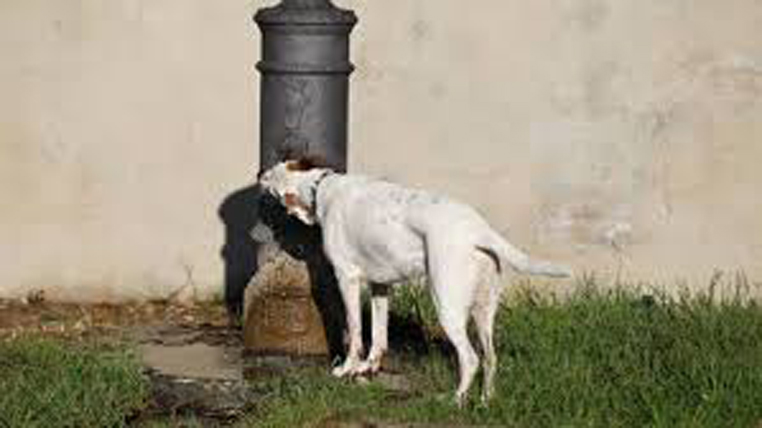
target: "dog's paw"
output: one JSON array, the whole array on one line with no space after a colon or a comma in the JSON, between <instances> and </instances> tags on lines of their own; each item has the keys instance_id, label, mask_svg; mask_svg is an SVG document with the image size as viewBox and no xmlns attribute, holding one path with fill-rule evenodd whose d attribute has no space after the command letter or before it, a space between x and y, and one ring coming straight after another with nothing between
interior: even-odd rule
<instances>
[{"instance_id":1,"label":"dog's paw","mask_svg":"<svg viewBox=\"0 0 762 428\"><path fill-rule=\"evenodd\" d=\"M461 410L465 408L468 403L468 398L466 393L462 393L456 392L454 399L454 403L457 408Z\"/></svg>"},{"instance_id":2,"label":"dog's paw","mask_svg":"<svg viewBox=\"0 0 762 428\"><path fill-rule=\"evenodd\" d=\"M485 408L489 407L489 405L494 395L494 391L491 387L489 388L485 388L482 392L480 396L480 400L481 406Z\"/></svg>"},{"instance_id":3,"label":"dog's paw","mask_svg":"<svg viewBox=\"0 0 762 428\"><path fill-rule=\"evenodd\" d=\"M333 368L331 374L335 377L341 378L347 376L348 373L348 369L344 366L346 365L341 365Z\"/></svg>"},{"instance_id":4,"label":"dog's paw","mask_svg":"<svg viewBox=\"0 0 762 428\"><path fill-rule=\"evenodd\" d=\"M370 376L374 375L381 371L381 364L379 360L375 359L367 359L362 361L357 365L355 375Z\"/></svg>"},{"instance_id":5,"label":"dog's paw","mask_svg":"<svg viewBox=\"0 0 762 428\"><path fill-rule=\"evenodd\" d=\"M345 362L333 368L332 372L332 376L340 378L348 376L354 376L357 372L360 362L355 360L346 360Z\"/></svg>"}]
</instances>

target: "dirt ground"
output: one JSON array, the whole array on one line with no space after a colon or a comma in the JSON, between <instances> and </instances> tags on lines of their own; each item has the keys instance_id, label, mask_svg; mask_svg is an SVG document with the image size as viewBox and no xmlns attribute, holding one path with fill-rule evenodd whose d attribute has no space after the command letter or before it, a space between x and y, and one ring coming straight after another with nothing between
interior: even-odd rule
<instances>
[{"instance_id":1,"label":"dirt ground","mask_svg":"<svg viewBox=\"0 0 762 428\"><path fill-rule=\"evenodd\" d=\"M0 338L11 338L23 334L33 333L68 338L95 336L105 336L111 333L118 336L130 330L143 326L170 326L190 328L212 327L221 328L230 326L229 318L223 305L212 303L181 305L166 301L155 301L142 303L108 304L89 304L59 303L47 301L42 298L29 298L22 300L0 300Z\"/></svg>"},{"instance_id":2,"label":"dirt ground","mask_svg":"<svg viewBox=\"0 0 762 428\"><path fill-rule=\"evenodd\" d=\"M0 340L9 340L26 336L58 338L72 343L94 341L118 344L126 343L136 347L151 386L151 398L145 411L130 422L130 426L151 426L152 421L170 421L184 425L177 415L185 414L203 426L218 426L233 419L246 409L252 399L243 377L243 347L240 329L231 323L224 305L218 303L178 304L167 301L117 304L81 304L52 302L33 297L22 300L0 300Z\"/></svg>"},{"instance_id":3,"label":"dirt ground","mask_svg":"<svg viewBox=\"0 0 762 428\"><path fill-rule=\"evenodd\" d=\"M231 322L223 303L178 304L168 301L117 304L83 304L50 302L40 297L21 300L0 300L0 340L10 340L28 335L58 338L74 343L92 341L131 344L138 351L151 386L151 398L146 410L130 421L129 426L152 426L156 422L177 426L185 426L187 421L192 426L226 426L251 409L261 392L251 388L247 381L263 375L261 362L244 353L241 327ZM406 391L411 389L403 375L387 375L378 377L392 390ZM389 328L403 336L410 336L408 344L426 343L420 332L410 337L411 326L392 322ZM344 421L326 420L322 427L346 427L367 426L356 421ZM267 362L268 370L286 364L292 367L296 364L318 364L314 361ZM328 365L329 361L320 361L320 365Z\"/></svg>"}]
</instances>

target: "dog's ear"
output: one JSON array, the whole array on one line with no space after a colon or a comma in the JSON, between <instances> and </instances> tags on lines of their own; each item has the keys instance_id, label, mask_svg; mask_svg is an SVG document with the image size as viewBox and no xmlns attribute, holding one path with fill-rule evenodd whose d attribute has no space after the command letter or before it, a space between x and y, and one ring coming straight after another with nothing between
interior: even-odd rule
<instances>
[{"instance_id":1,"label":"dog's ear","mask_svg":"<svg viewBox=\"0 0 762 428\"><path fill-rule=\"evenodd\" d=\"M326 167L326 162L322 158L318 156L310 155L286 162L286 169L289 171L308 171L315 168L322 168Z\"/></svg>"}]
</instances>

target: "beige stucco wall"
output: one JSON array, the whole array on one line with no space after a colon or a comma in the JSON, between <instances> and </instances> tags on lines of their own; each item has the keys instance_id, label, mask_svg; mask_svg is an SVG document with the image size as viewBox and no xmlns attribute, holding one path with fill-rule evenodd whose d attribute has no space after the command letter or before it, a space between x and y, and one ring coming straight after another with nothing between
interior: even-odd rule
<instances>
[{"instance_id":1,"label":"beige stucco wall","mask_svg":"<svg viewBox=\"0 0 762 428\"><path fill-rule=\"evenodd\" d=\"M751 279L762 278L762 169L758 168L762 152L762 3L754 0L565 0L450 2L440 0L336 1L357 11L361 21L353 36L353 58L358 68L352 78L350 168L445 192L478 206L497 227L536 255L568 262L579 271L617 272L630 278L673 283L675 278L707 281L713 269L744 269ZM0 9L0 296L17 296L42 288L52 297L87 300L160 297L184 287L204 295L221 291L224 230L216 212L224 197L248 184L257 166L257 82L258 32L249 18L258 7L274 2L182 0L3 0Z\"/></svg>"}]
</instances>

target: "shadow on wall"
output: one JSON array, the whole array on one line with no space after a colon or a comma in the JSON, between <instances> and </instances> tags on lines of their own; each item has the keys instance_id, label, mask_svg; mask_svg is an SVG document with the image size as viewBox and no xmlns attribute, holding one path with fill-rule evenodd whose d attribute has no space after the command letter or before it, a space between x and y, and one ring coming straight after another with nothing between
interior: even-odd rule
<instances>
[{"instance_id":1,"label":"shadow on wall","mask_svg":"<svg viewBox=\"0 0 762 428\"><path fill-rule=\"evenodd\" d=\"M226 197L219 208L218 213L225 228L225 241L221 253L224 264L224 297L227 308L233 319L240 319L243 311L244 290L256 272L258 264L258 244L251 238L251 232L258 221L258 209L261 192L258 185L251 185L238 190Z\"/></svg>"},{"instance_id":2,"label":"shadow on wall","mask_svg":"<svg viewBox=\"0 0 762 428\"><path fill-rule=\"evenodd\" d=\"M271 256L267 254L275 246L294 258L306 263L310 279L312 296L321 315L331 358L343 354L344 310L336 279L331 265L323 253L321 232L318 227L305 225L287 214L281 204L255 184L235 191L224 199L218 211L225 228L225 242L221 252L224 263L224 298L231 320L238 324L243 314L245 290L256 274L260 265L267 262ZM262 224L269 231L268 236L260 236L255 240L253 234L254 228L261 229Z\"/></svg>"}]
</instances>

